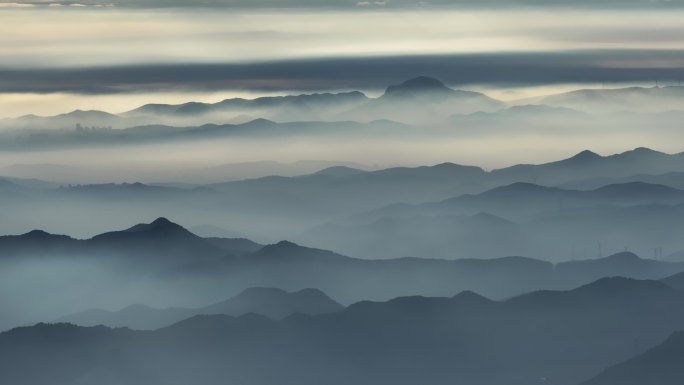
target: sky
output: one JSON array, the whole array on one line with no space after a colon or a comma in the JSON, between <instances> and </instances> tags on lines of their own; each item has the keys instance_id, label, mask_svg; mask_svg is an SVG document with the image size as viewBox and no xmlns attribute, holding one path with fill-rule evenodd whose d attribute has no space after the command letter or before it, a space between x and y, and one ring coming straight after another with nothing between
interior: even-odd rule
<instances>
[{"instance_id":1,"label":"sky","mask_svg":"<svg viewBox=\"0 0 684 385\"><path fill-rule=\"evenodd\" d=\"M437 76L455 88L484 90L502 98L527 97L574 87L645 85L676 83L684 76L684 30L682 1L547 1L541 8L535 0L493 1L372 2L285 0L255 1L222 0L202 1L134 1L82 2L86 7L67 2L62 6L36 5L43 2L0 2L0 117L12 117L30 113L49 115L79 109L97 109L118 113L148 102L218 101L225 98L358 89L375 96L387 86L417 75Z\"/></svg>"}]
</instances>

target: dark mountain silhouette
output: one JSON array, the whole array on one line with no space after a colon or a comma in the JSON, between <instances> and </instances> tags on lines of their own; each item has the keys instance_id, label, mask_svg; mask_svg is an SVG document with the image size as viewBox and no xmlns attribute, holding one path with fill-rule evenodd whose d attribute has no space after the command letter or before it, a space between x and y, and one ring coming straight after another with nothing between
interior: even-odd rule
<instances>
[{"instance_id":1,"label":"dark mountain silhouette","mask_svg":"<svg viewBox=\"0 0 684 385\"><path fill-rule=\"evenodd\" d=\"M148 104L122 115L128 117L178 117L199 116L208 119L219 116L224 118L246 114L278 121L310 121L314 120L331 121L343 120L366 121L381 119L389 119L404 122L420 121L430 116L421 111L428 110L434 114L432 118L446 117L457 112L471 112L500 108L504 104L481 93L450 89L439 80L421 75L397 85L389 86L384 94L376 99L370 99L358 91L334 94L318 94L275 97L264 97L251 100L243 99L228 99L214 104L193 102L178 105ZM415 114L414 119L408 114Z\"/></svg>"},{"instance_id":2,"label":"dark mountain silhouette","mask_svg":"<svg viewBox=\"0 0 684 385\"><path fill-rule=\"evenodd\" d=\"M608 368L604 372L592 379L582 385L640 385L644 384L675 385L681 384L684 374L684 332L679 331L674 333L664 342L640 355L625 362Z\"/></svg>"},{"instance_id":3,"label":"dark mountain silhouette","mask_svg":"<svg viewBox=\"0 0 684 385\"><path fill-rule=\"evenodd\" d=\"M326 114L331 115L326 110L334 107L335 110L348 109L366 101L366 96L359 91L333 94L330 93L271 97L262 97L250 100L241 98L227 99L217 103L200 103L194 102L177 105L157 104L149 104L128 112L124 116L170 115L174 116L203 115L221 113L226 113L258 115L266 118L278 120L313 120Z\"/></svg>"},{"instance_id":4,"label":"dark mountain silhouette","mask_svg":"<svg viewBox=\"0 0 684 385\"><path fill-rule=\"evenodd\" d=\"M550 263L531 258L511 257L488 259L473 259L482 256L473 253L470 258L449 260L420 258L396 258L412 253L426 257L439 254L444 246L453 243L455 250L462 250L464 244L478 243L480 252L491 248L491 253L508 248L527 248L528 235L517 224L483 213L471 216L441 218L444 222L427 219L406 221L406 232L396 223L384 224L395 231L390 237L361 228L353 238L357 243L369 239L381 244L395 256L387 260L353 258L327 250L304 247L287 241L265 246L243 239L220 239L198 237L180 226L162 218L148 224L140 224L126 230L107 233L83 241L36 231L22 236L0 237L0 245L5 259L17 260L41 257L56 261L77 257L97 261L100 256L112 257L128 266L134 263L136 271L153 274L155 287L172 291L181 289L180 283L187 283L193 297L214 298L216 292L233 292L251 287L273 287L293 291L315 286L345 303L366 299L384 299L413 294L440 296L464 290L472 290L492 298L503 298L538 289L570 288L602 277L616 275L644 279L660 279L684 270L684 264L642 259L631 253L622 253L601 259L561 263L555 267ZM549 224L540 224L535 233ZM547 242L556 242L554 237Z\"/></svg>"},{"instance_id":5,"label":"dark mountain silhouette","mask_svg":"<svg viewBox=\"0 0 684 385\"><path fill-rule=\"evenodd\" d=\"M200 309L200 314L216 314L239 315L253 313L264 315L270 318L280 319L296 313L312 315L335 312L342 310L342 306L317 289L306 289L291 293L279 289L265 288L252 288L244 291L237 296L225 301Z\"/></svg>"},{"instance_id":6,"label":"dark mountain silhouette","mask_svg":"<svg viewBox=\"0 0 684 385\"><path fill-rule=\"evenodd\" d=\"M383 97L394 98L409 98L419 96L425 93L443 93L445 96L450 94L455 91L451 89L437 79L425 76L420 76L408 80L398 85L392 85L387 88L383 96Z\"/></svg>"},{"instance_id":7,"label":"dark mountain silhouette","mask_svg":"<svg viewBox=\"0 0 684 385\"><path fill-rule=\"evenodd\" d=\"M200 261L189 263L168 272L164 279L173 282L179 279L212 280L219 288L223 285L248 287L253 286L279 287L288 290L295 290L300 287L316 287L345 303L349 303L363 299L386 299L398 296L415 294L428 295L443 295L464 290L473 290L495 298L500 298L551 286L552 265L546 262L520 257L509 257L489 260L467 259L449 261L436 259L406 258L387 260L368 260L352 258L329 251L304 247L286 241L266 246L257 252L245 255L241 258L231 258L213 261Z\"/></svg>"},{"instance_id":8,"label":"dark mountain silhouette","mask_svg":"<svg viewBox=\"0 0 684 385\"><path fill-rule=\"evenodd\" d=\"M212 315L219 314L237 316L253 313L262 315L275 319L281 319L295 313L314 315L339 311L344 308L317 289L306 289L290 293L283 290L270 288L250 288L227 300L201 308L175 308L157 309L142 305L133 305L117 311L90 310L60 318L57 322L64 322L84 326L93 326L102 325L110 327L128 327L133 329L146 330L158 329L197 315Z\"/></svg>"},{"instance_id":9,"label":"dark mountain silhouette","mask_svg":"<svg viewBox=\"0 0 684 385\"><path fill-rule=\"evenodd\" d=\"M348 217L310 229L295 240L318 247L336 250L353 256L394 257L403 255L449 258L460 256L540 255L544 258L561 260L570 257L569 253L553 258L559 251L557 242L577 243L576 251L580 256L583 249L590 245L592 252L600 241L623 249L629 245L644 245L638 251L642 254L651 253L653 244L676 248L680 247L671 230L684 226L676 214L684 202L684 191L661 185L633 182L619 185L611 185L588 191L570 190L525 183L520 183L499 187L477 194L467 194L437 202L414 205L408 204L396 204ZM644 232L636 227L646 221L654 226L653 231Z\"/></svg>"},{"instance_id":10,"label":"dark mountain silhouette","mask_svg":"<svg viewBox=\"0 0 684 385\"><path fill-rule=\"evenodd\" d=\"M623 153L607 156L601 156L589 151L584 151L568 159L539 165L519 165L492 171L493 176L499 178L499 180L526 181L542 184L551 185L567 183L576 180L599 177L622 178L637 174L656 174L673 171L684 171L684 155L680 154L671 155L645 148L638 148Z\"/></svg>"},{"instance_id":11,"label":"dark mountain silhouette","mask_svg":"<svg viewBox=\"0 0 684 385\"><path fill-rule=\"evenodd\" d=\"M161 238L172 237L180 237L180 238L196 240L201 239L181 226L172 222L165 218L159 218L148 224L137 224L128 229L99 235L93 238L93 240L103 240L127 238L132 238L163 237Z\"/></svg>"},{"instance_id":12,"label":"dark mountain silhouette","mask_svg":"<svg viewBox=\"0 0 684 385\"><path fill-rule=\"evenodd\" d=\"M76 110L69 113L58 115L54 117L58 118L62 118L85 119L91 119L96 122L99 119L104 119L113 118L116 116L107 112L92 110L87 111L81 110Z\"/></svg>"},{"instance_id":13,"label":"dark mountain silhouette","mask_svg":"<svg viewBox=\"0 0 684 385\"><path fill-rule=\"evenodd\" d=\"M257 251L264 246L251 240L243 238L231 238L213 237L203 239L207 241L212 244L222 249L230 252L236 255L241 255Z\"/></svg>"},{"instance_id":14,"label":"dark mountain silhouette","mask_svg":"<svg viewBox=\"0 0 684 385\"><path fill-rule=\"evenodd\" d=\"M609 276L635 277L642 279L658 279L668 275L671 271L681 269L684 265L660 261L643 259L630 252L622 252L604 258L589 260L563 262L556 264L556 275L561 279L569 279L571 283L582 281L590 281Z\"/></svg>"},{"instance_id":15,"label":"dark mountain silhouette","mask_svg":"<svg viewBox=\"0 0 684 385\"><path fill-rule=\"evenodd\" d=\"M56 207L73 207L88 213L111 209L123 218L139 218L138 213L144 210L154 216L171 215L188 223L207 223L206 213L212 212L211 224L221 224L244 237L255 236L267 242L285 239L354 256L374 258L393 258L405 256L452 258L491 257L522 255L553 260L571 259L575 248L575 257L588 258L595 255L600 242L610 254L626 248L642 255L651 255L654 248L663 246L667 251L684 249L684 245L675 235L684 225L678 213L682 211L681 191L659 185L631 182L585 191L556 188L522 182L507 183L505 179L476 167L446 163L428 167L399 167L367 172L318 173L299 177L270 177L216 184L200 188L178 188L137 184L79 186L57 190L19 192L1 202L6 214L21 215L21 210L34 210L47 218L58 214ZM642 156L669 159L677 155L659 155L646 149L610 158L586 152L566 162L573 165L619 159L620 167L632 169L631 160ZM475 216L485 213L504 219L489 232ZM5 227L17 232L27 230L8 221ZM420 224L419 231L403 232L411 223ZM590 173L601 167L583 166ZM639 228L638 223L648 223L646 230ZM61 231L76 233L72 227ZM63 228L45 223L47 228ZM480 243L480 239L498 240Z\"/></svg>"},{"instance_id":16,"label":"dark mountain silhouette","mask_svg":"<svg viewBox=\"0 0 684 385\"><path fill-rule=\"evenodd\" d=\"M209 185L210 189L219 190L226 198L226 204L239 201L238 210L257 210L267 215L282 215L288 218L319 218L319 222L334 216L348 215L354 212L360 212L388 204L401 202L416 203L438 199L445 199L459 193L481 191L483 183L487 183L487 174L481 168L447 163L438 165L413 168L405 167L396 167L377 171L355 172L347 170L335 172L326 171L299 177L269 177Z\"/></svg>"},{"instance_id":17,"label":"dark mountain silhouette","mask_svg":"<svg viewBox=\"0 0 684 385\"><path fill-rule=\"evenodd\" d=\"M415 122L441 120L455 113L497 109L503 107L503 103L477 92L450 89L437 79L421 76L387 88L385 94L375 99L369 99L360 91L265 97L251 99L233 98L214 103L190 102L176 105L166 104L148 104L117 116L99 111L79 111L51 117L29 116L1 121L2 126L38 130L51 128L76 129L80 135L59 135L61 140L78 144L92 144L92 139L114 142L113 138L121 138L121 132L105 134L101 128L115 128L138 127L135 131L127 131L123 137L128 138L135 132L138 141L143 138L140 127L144 126L147 134L156 133L158 137L145 139L168 140L164 135L178 134L182 126L195 126L195 132L206 126L223 125L227 130L226 123L235 123L240 127L252 117L281 122L315 122L318 126L326 122L392 120L404 122ZM32 142L33 146L46 145L36 138ZM91 135L83 135L87 130ZM192 135L185 135L186 140ZM95 130L98 135L92 135Z\"/></svg>"},{"instance_id":18,"label":"dark mountain silhouette","mask_svg":"<svg viewBox=\"0 0 684 385\"><path fill-rule=\"evenodd\" d=\"M400 205L391 206L384 210L314 227L294 240L316 247L337 250L348 255L393 258L399 255L456 258L463 256L495 257L503 255L527 255L553 261L559 261L605 255L602 250L611 253L626 249L645 255L653 255L654 246L662 245L669 250L677 250L684 247L678 235L684 228L684 205L648 204L629 206L606 204L571 207L563 201L548 201L546 209L519 207L504 202L500 207L492 206L491 210L498 215L488 214L499 218L490 228L477 219L487 218L479 214L469 215Z\"/></svg>"},{"instance_id":19,"label":"dark mountain silhouette","mask_svg":"<svg viewBox=\"0 0 684 385\"><path fill-rule=\"evenodd\" d=\"M665 295L670 297L677 296L670 287L658 281L632 279L621 277L610 277L600 279L591 283L569 291L539 291L517 297L506 302L510 305L521 306L537 306L544 305L552 307L563 307L580 302L600 302L610 300L615 301L617 306L630 301L646 301L654 296Z\"/></svg>"},{"instance_id":20,"label":"dark mountain silhouette","mask_svg":"<svg viewBox=\"0 0 684 385\"><path fill-rule=\"evenodd\" d=\"M34 230L22 235L0 236L0 250L2 250L2 257L6 258L18 255L44 255L68 253L76 247L79 241L68 236L62 235L53 235L41 230Z\"/></svg>"},{"instance_id":21,"label":"dark mountain silhouette","mask_svg":"<svg viewBox=\"0 0 684 385\"><path fill-rule=\"evenodd\" d=\"M17 385L46 383L71 384L85 377L97 383L122 379L127 383L177 385L192 381L208 385L240 382L247 377L253 385L280 384L426 384L523 385L546 382L561 385L575 385L598 374L603 368L628 359L661 342L684 322L684 299L680 293L658 282L608 278L566 292L536 292L499 303L468 292L452 297L404 297L385 302L360 302L338 312L314 316L296 315L277 321L251 314L235 318L224 315L196 316L154 332L137 332L126 329L86 328L64 324L40 325L0 333L0 381Z\"/></svg>"},{"instance_id":22,"label":"dark mountain silhouette","mask_svg":"<svg viewBox=\"0 0 684 385\"><path fill-rule=\"evenodd\" d=\"M508 213L529 210L540 211L577 206L589 206L603 204L627 204L631 205L657 203L680 203L684 201L684 191L661 185L656 185L638 182L604 186L590 191L567 190L551 187L547 187L529 183L519 182L511 185L495 188L473 196L468 195L451 199L435 204L425 206L433 210L444 210L452 213L454 208L462 208L459 212L488 211L496 214L502 212Z\"/></svg>"},{"instance_id":23,"label":"dark mountain silhouette","mask_svg":"<svg viewBox=\"0 0 684 385\"><path fill-rule=\"evenodd\" d=\"M476 194L503 185L488 196L476 198L461 198L463 205L469 205L465 215L489 210L483 202L479 207L475 203L518 196L526 208L533 206L554 210L574 204L582 205L602 203L627 204L656 203L675 203L679 201L679 191L674 191L663 186L634 182L623 183L604 189L597 188L592 192L577 192L553 191L549 188L535 187L528 184L551 185L574 179L583 179L590 175L607 175L632 174L640 169L684 167L684 158L679 155L668 155L645 149L638 149L631 152L605 157L586 151L566 160L542 165L521 165L488 173L479 168L446 163L430 167L396 168L360 173L355 172L339 174L322 173L296 178L267 178L218 184L210 186L229 195L232 200L243 200L242 205L258 196L260 206L267 203L274 212L280 202L284 209L295 208L287 215L300 215L304 212L321 215L324 220L332 216L349 215L349 211L362 211L366 208L373 209L392 203L419 203L442 200L470 193ZM297 197L297 202L289 201L286 197ZM434 210L440 210L446 207L437 205ZM345 208L338 212L334 208Z\"/></svg>"},{"instance_id":24,"label":"dark mountain silhouette","mask_svg":"<svg viewBox=\"0 0 684 385\"><path fill-rule=\"evenodd\" d=\"M176 256L184 259L194 255L197 258L210 258L222 256L228 254L227 250L221 248L217 242L210 242L190 232L181 226L174 223L165 218L159 218L148 224L139 224L125 230L106 233L98 235L86 241L89 244L96 248L123 255L158 256L165 258Z\"/></svg>"},{"instance_id":25,"label":"dark mountain silhouette","mask_svg":"<svg viewBox=\"0 0 684 385\"><path fill-rule=\"evenodd\" d=\"M389 86L381 97L369 101L341 115L354 120L368 121L378 119L390 119L407 123L418 123L446 121L450 116L456 113L472 113L478 111L494 111L504 106L504 104L481 93L471 91L455 90L448 87L439 80L431 77L421 76L406 81L400 84Z\"/></svg>"},{"instance_id":26,"label":"dark mountain silhouette","mask_svg":"<svg viewBox=\"0 0 684 385\"><path fill-rule=\"evenodd\" d=\"M356 259L324 250L303 247L290 242L280 242L240 258L187 264L170 272L166 279L198 277L247 286L274 286L292 290L300 286L317 287L345 303L366 299L385 299L405 295L416 295L441 296L460 291L469 290L481 293L491 298L504 298L539 289L566 289L587 283L603 277L620 276L641 279L660 279L684 270L684 264L642 259L631 253L620 253L603 258L555 264L530 258L512 257L489 259L459 259L453 260L410 258L379 260ZM496 219L483 215L472 220L481 222L482 228L495 235L488 241L497 242L497 228ZM430 249L429 238L416 248ZM465 241L467 236L455 238L455 242ZM401 243L407 250L412 243ZM351 281L355 282L353 286L347 285ZM515 242L506 238L505 242Z\"/></svg>"},{"instance_id":27,"label":"dark mountain silhouette","mask_svg":"<svg viewBox=\"0 0 684 385\"><path fill-rule=\"evenodd\" d=\"M0 248L3 252L3 257L47 257L54 258L93 255L104 255L128 258L139 257L138 261L149 259L161 259L169 262L186 260L221 258L231 255L240 255L261 247L252 241L210 238L202 238L165 218L159 218L150 223L136 225L128 229L101 234L89 239L79 240L67 236L50 234L44 231L36 230L23 235L0 237Z\"/></svg>"},{"instance_id":28,"label":"dark mountain silhouette","mask_svg":"<svg viewBox=\"0 0 684 385\"><path fill-rule=\"evenodd\" d=\"M446 163L430 167L406 168L393 168L371 172L336 175L325 173L293 178L270 177L210 185L212 189L219 190L228 197L227 202L239 202L239 209L261 214L288 218L317 217L317 224L333 218L349 217L356 212L362 212L397 203L419 204L425 202L444 200L464 194L478 194L498 186L505 185L488 197L462 198L444 205L425 206L411 215L425 214L425 210L431 215L458 214L473 215L483 211L515 221L519 219L511 214L527 214L524 219L528 219L529 215L546 211L555 213L562 209L600 205L671 204L680 202L679 192L650 184L626 183L591 192L565 191L553 191L538 186L539 192L528 191L534 187L515 181L532 179L529 172L514 173L507 176L508 171L488 173L478 168ZM552 169L560 167L559 171L548 171L557 180L596 172L599 168L593 163L615 163L619 169L634 169L634 162L623 163L631 156L623 154L609 161L593 153L586 152L563 162L564 166L548 166ZM507 195L518 196L516 204L507 202ZM663 159L677 159L675 155L663 155ZM547 166L519 166L534 169ZM613 175L612 166L605 171ZM369 218L378 219L383 216L376 215ZM283 234L277 238L292 237ZM331 247L315 243L326 248ZM513 185L507 188L511 181Z\"/></svg>"}]
</instances>

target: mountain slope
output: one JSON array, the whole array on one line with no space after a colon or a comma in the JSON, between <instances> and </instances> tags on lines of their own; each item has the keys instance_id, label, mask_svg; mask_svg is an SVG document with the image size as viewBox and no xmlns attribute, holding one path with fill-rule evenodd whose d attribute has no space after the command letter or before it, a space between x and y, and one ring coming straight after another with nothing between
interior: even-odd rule
<instances>
[{"instance_id":1,"label":"mountain slope","mask_svg":"<svg viewBox=\"0 0 684 385\"><path fill-rule=\"evenodd\" d=\"M571 291L534 293L502 302L491 301L472 293L463 293L451 298L402 297L386 302L360 302L342 311L314 316L295 315L277 322L254 314L236 318L223 315L197 316L154 332L136 332L124 329L83 328L66 325L37 325L0 334L0 381L17 385L44 383L49 378L54 385L69 385L82 376L95 377L97 384L111 376L125 379L127 384L180 385L190 381L207 385L248 382L254 385L289 384L311 385L324 383L334 385L351 384L400 385L417 384L525 385L548 382L560 385L574 385L591 377L612 363L626 360L634 354L633 339L638 338L642 347L653 347L684 322L684 299L681 294L657 282L613 278L599 281ZM29 367L41 367L40 371L23 372Z\"/></svg>"},{"instance_id":2,"label":"mountain slope","mask_svg":"<svg viewBox=\"0 0 684 385\"><path fill-rule=\"evenodd\" d=\"M641 385L646 384L669 385L676 385L681 384L684 377L684 332L679 331L673 334L663 343L632 359L609 368L599 375L582 385Z\"/></svg>"},{"instance_id":3,"label":"mountain slope","mask_svg":"<svg viewBox=\"0 0 684 385\"><path fill-rule=\"evenodd\" d=\"M37 230L21 235L0 237L0 246L4 257L47 257L51 258L87 256L97 255L130 258L137 257L138 261L165 260L169 261L221 258L231 255L240 255L261 246L254 243L247 243L243 240L215 239L202 238L165 218L159 218L149 224L139 224L124 230L105 233L81 241L67 236L49 234L43 231Z\"/></svg>"},{"instance_id":4,"label":"mountain slope","mask_svg":"<svg viewBox=\"0 0 684 385\"><path fill-rule=\"evenodd\" d=\"M359 91L340 93L309 94L258 98L249 100L240 98L228 99L213 104L192 102L178 105L154 104L149 104L122 114L129 117L152 116L167 116L176 117L203 116L210 119L220 117L226 118L245 114L278 121L329 120L336 111L348 109L367 101L366 96Z\"/></svg>"},{"instance_id":5,"label":"mountain slope","mask_svg":"<svg viewBox=\"0 0 684 385\"><path fill-rule=\"evenodd\" d=\"M569 190L520 182L496 188L477 194L466 194L440 201L420 204L394 204L313 227L295 240L317 247L338 250L348 255L390 258L400 256L412 256L450 258L461 256L541 255L550 260L570 259L574 243L576 254L586 250L596 250L600 242L619 250L632 249L642 254L652 254L651 244L664 245L668 248L678 249L681 244L674 235L684 224L676 212L684 208L684 191L665 186L637 182L605 186L591 191ZM639 230L639 223L648 223L653 226L649 231ZM568 245L569 250L560 250L558 244Z\"/></svg>"},{"instance_id":6,"label":"mountain slope","mask_svg":"<svg viewBox=\"0 0 684 385\"><path fill-rule=\"evenodd\" d=\"M636 174L659 174L675 171L684 171L684 154L675 154L671 155L646 148L637 148L633 150L608 156L602 156L590 151L584 151L568 159L537 165L518 165L492 171L492 176L496 177L501 181L525 181L548 185L555 185L583 179L600 177L619 178L627 177Z\"/></svg>"},{"instance_id":7,"label":"mountain slope","mask_svg":"<svg viewBox=\"0 0 684 385\"><path fill-rule=\"evenodd\" d=\"M127 327L140 330L149 330L158 329L197 315L215 315L220 314L234 316L240 316L251 313L263 315L275 319L280 319L296 313L314 315L338 311L344 308L317 289L307 289L289 293L283 290L268 288L251 288L243 291L239 294L227 300L201 308L175 308L157 309L142 305L133 305L117 311L91 310L63 317L56 321L85 326L93 326L102 325L110 327Z\"/></svg>"},{"instance_id":8,"label":"mountain slope","mask_svg":"<svg viewBox=\"0 0 684 385\"><path fill-rule=\"evenodd\" d=\"M370 100L366 103L341 115L349 119L364 121L369 121L379 119L389 119L407 123L435 123L445 121L452 115L456 113L470 113L478 111L493 111L504 106L503 103L477 92L451 89L435 78L420 76L406 81L400 84L389 86L381 97Z\"/></svg>"},{"instance_id":9,"label":"mountain slope","mask_svg":"<svg viewBox=\"0 0 684 385\"><path fill-rule=\"evenodd\" d=\"M34 230L23 235L9 236L0 236L0 248L2 251L2 257L7 258L19 255L54 254L58 254L65 253L73 249L80 242L70 237L62 235L53 235L41 230Z\"/></svg>"},{"instance_id":10,"label":"mountain slope","mask_svg":"<svg viewBox=\"0 0 684 385\"><path fill-rule=\"evenodd\" d=\"M684 95L684 87L677 86L669 87L634 87L611 89L583 89L541 98L539 102L549 105L567 107L590 112L604 112L608 111L617 112L624 111L657 112L673 110L681 108L681 99Z\"/></svg>"},{"instance_id":11,"label":"mountain slope","mask_svg":"<svg viewBox=\"0 0 684 385\"><path fill-rule=\"evenodd\" d=\"M662 282L675 289L680 290L684 290L684 272L676 274L675 274L671 276L661 279Z\"/></svg>"}]
</instances>

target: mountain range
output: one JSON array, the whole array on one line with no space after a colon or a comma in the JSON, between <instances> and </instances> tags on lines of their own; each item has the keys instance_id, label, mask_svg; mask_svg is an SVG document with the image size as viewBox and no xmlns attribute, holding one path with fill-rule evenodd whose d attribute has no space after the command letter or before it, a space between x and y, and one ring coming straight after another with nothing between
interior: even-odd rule
<instances>
[{"instance_id":1,"label":"mountain range","mask_svg":"<svg viewBox=\"0 0 684 385\"><path fill-rule=\"evenodd\" d=\"M237 256L259 249L262 245L243 239L202 238L165 218L159 218L148 224L139 224L124 230L104 233L85 240L81 240L63 235L54 235L37 229L22 235L0 237L0 247L3 251L2 259L7 260L15 258L40 257L51 258L100 255L102 257L124 257L134 259L143 266L146 260L153 264L170 264L199 259L221 258L231 254Z\"/></svg>"},{"instance_id":2,"label":"mountain range","mask_svg":"<svg viewBox=\"0 0 684 385\"><path fill-rule=\"evenodd\" d=\"M622 278L606 278L569 291L538 291L497 303L468 291L452 297L403 297L384 302L360 302L338 312L313 316L293 315L278 321L255 315L232 317L223 315L197 316L152 332L100 327L85 328L66 324L41 324L0 333L0 380L19 385L50 382L59 385L91 383L164 384L185 384L190 379L206 385L247 381L251 384L432 384L516 385L551 383L562 385L577 385L597 375L605 368L639 355L657 345L682 326L684 318L683 294L657 281L641 281ZM672 371L680 358L669 343L644 355L651 360L636 359L642 376L669 365ZM617 369L608 369L600 379L619 378ZM37 366L43 370L27 370Z\"/></svg>"},{"instance_id":3,"label":"mountain range","mask_svg":"<svg viewBox=\"0 0 684 385\"><path fill-rule=\"evenodd\" d=\"M174 308L158 309L143 305L132 305L117 311L107 311L99 309L93 309L59 318L56 322L67 323L83 326L95 326L102 325L110 327L125 327L141 330L152 330L164 327L198 315L215 315L220 314L234 316L240 316L252 313L275 319L281 319L296 313L314 315L333 312L342 310L343 306L333 300L317 289L306 289L290 293L283 290L270 288L250 288L227 300L200 308Z\"/></svg>"},{"instance_id":4,"label":"mountain range","mask_svg":"<svg viewBox=\"0 0 684 385\"><path fill-rule=\"evenodd\" d=\"M414 205L402 203L350 216L316 226L294 239L309 245L336 250L350 255L391 258L397 256L425 256L451 258L455 255L494 257L506 253L517 255L541 255L543 259L562 260L601 253L601 248L614 252L627 249L650 255L654 248L665 246L671 251L684 249L676 234L684 228L680 216L684 209L684 192L667 186L633 182L619 185L609 185L590 191L570 190L525 183L518 183L493 189L477 194L468 194L437 202ZM646 224L651 227L649 231L643 231Z\"/></svg>"},{"instance_id":5,"label":"mountain range","mask_svg":"<svg viewBox=\"0 0 684 385\"><path fill-rule=\"evenodd\" d=\"M669 255L684 249L676 233L684 227L680 215L684 209L681 190L677 189L677 175L684 171L684 158L679 154L671 154L640 148L615 155L602 156L586 151L564 160L538 165L520 165L488 172L478 167L448 163L421 167L397 167L370 171L349 167L327 168L312 174L290 177L265 177L205 185L169 184L113 184L58 186L54 184L6 179L0 190L3 214L7 220L0 224L0 231L7 233L27 232L36 227L26 222L26 213L48 231L58 230L87 238L111 228L111 223L124 225L150 217L171 216L192 227L209 225L230 229L233 234L254 239L260 243L271 243L285 239L357 257L376 258L393 258L405 256L450 258L491 257L523 255L558 261L595 256L601 242L605 255L628 249L642 255L652 255L654 249L664 247ZM55 219L71 208L80 212L99 213L86 223L77 217L67 223ZM582 185L593 176L605 180L626 181L582 190L554 186ZM102 212L108 212L108 221L98 220ZM650 231L644 231L642 224L647 224Z\"/></svg>"},{"instance_id":6,"label":"mountain range","mask_svg":"<svg viewBox=\"0 0 684 385\"><path fill-rule=\"evenodd\" d=\"M623 112L630 111L664 111L681 109L681 103L676 101L684 96L684 86L668 86L666 87L632 87L613 89L590 89L576 90L556 95L552 95L534 99L534 101L545 105L567 107L591 113L613 111L619 111Z\"/></svg>"},{"instance_id":7,"label":"mountain range","mask_svg":"<svg viewBox=\"0 0 684 385\"><path fill-rule=\"evenodd\" d=\"M147 292L154 288L171 293L182 290L184 297L213 298L219 293L232 293L254 287L270 287L293 291L314 287L320 289L345 304L364 299L385 299L414 294L443 296L465 290L472 290L492 298L504 298L538 289L564 289L583 284L602 277L618 275L637 279L660 279L684 271L684 264L680 263L643 259L628 251L603 258L572 261L554 265L541 260L515 256L491 259L466 258L453 260L418 258L398 258L385 260L353 258L330 251L305 247L286 241L264 246L244 239L200 238L173 222L161 218L149 224L136 225L126 230L106 233L84 240L34 231L24 235L0 238L0 249L7 250L2 261L11 262L36 260L56 262L76 258L80 261L117 261L137 272L147 271L140 279L145 279Z\"/></svg>"},{"instance_id":8,"label":"mountain range","mask_svg":"<svg viewBox=\"0 0 684 385\"><path fill-rule=\"evenodd\" d=\"M479 92L451 89L438 79L425 76L419 76L388 87L378 98L370 98L360 91L261 97L253 99L234 98L212 103L191 102L180 104L147 104L120 114L114 114L93 110L78 110L54 116L27 115L12 119L0 119L0 128L11 129L11 134L5 133L6 140L11 138L15 149L19 146L36 147L48 145L36 136L34 130L59 141L58 145L82 146L96 144L108 140L110 145L118 143L110 137L122 138L134 135L139 139L162 141L178 135L182 127L194 132L211 130L234 131L251 133L249 122L263 119L282 123L307 122L319 125L337 122L354 122L367 123L378 120L389 120L418 126L451 124L479 126L488 121L490 126L507 126L538 122L562 124L563 120L572 119L576 124L591 125L593 121L612 122L627 110L637 114L649 114L651 121L658 114L672 114L681 109L681 100L684 95L683 87L646 88L638 87L611 89L584 89L548 96L505 103ZM135 128L124 133L119 130L127 128ZM599 115L590 117L586 112ZM185 140L193 135L184 135ZM148 134L142 137L141 131Z\"/></svg>"},{"instance_id":9,"label":"mountain range","mask_svg":"<svg viewBox=\"0 0 684 385\"><path fill-rule=\"evenodd\" d=\"M491 111L503 107L503 103L477 92L456 90L447 87L439 80L423 76L408 80L398 85L389 86L384 94L377 98L369 98L360 91L265 97L253 99L233 98L214 103L190 102L176 105L164 104L148 104L118 115L97 111L76 111L50 117L30 115L0 121L0 127L19 129L73 129L78 125L82 130L102 134L108 128L120 129L137 126L152 125L194 126L211 124L223 126L227 123L240 124L259 119L287 122L316 121L320 122L343 121L356 121L365 122L382 119L396 120L407 123L422 122L434 118L436 114L443 116L461 112ZM413 111L418 104L427 108L421 114L407 113L407 108Z\"/></svg>"}]
</instances>

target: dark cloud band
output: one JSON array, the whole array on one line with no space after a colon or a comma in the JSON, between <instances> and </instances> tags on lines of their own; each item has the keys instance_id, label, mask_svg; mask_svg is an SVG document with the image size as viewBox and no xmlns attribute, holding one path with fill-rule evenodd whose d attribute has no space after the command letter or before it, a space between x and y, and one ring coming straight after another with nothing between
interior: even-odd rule
<instances>
[{"instance_id":1,"label":"dark cloud band","mask_svg":"<svg viewBox=\"0 0 684 385\"><path fill-rule=\"evenodd\" d=\"M388 84L421 74L436 76L453 85L470 85L515 86L599 82L635 82L676 81L684 78L684 51L621 50L617 51L584 51L545 53L512 53L422 56L334 58L311 60L298 60L235 64L181 64L141 65L70 69L0 69L0 92L34 92L38 93L69 92L86 94L188 89L205 90L312 91L338 89L363 89L382 88Z\"/></svg>"}]
</instances>

